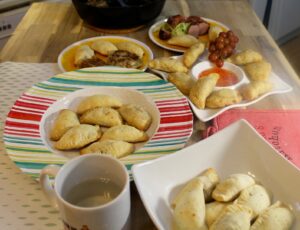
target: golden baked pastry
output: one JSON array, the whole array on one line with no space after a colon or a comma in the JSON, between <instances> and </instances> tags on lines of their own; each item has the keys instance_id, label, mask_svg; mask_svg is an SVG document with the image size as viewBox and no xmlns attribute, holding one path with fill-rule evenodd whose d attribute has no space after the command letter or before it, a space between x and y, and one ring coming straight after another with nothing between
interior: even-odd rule
<instances>
[{"instance_id":1,"label":"golden baked pastry","mask_svg":"<svg viewBox=\"0 0 300 230\"><path fill-rule=\"evenodd\" d=\"M212 197L217 201L223 202L227 202L233 200L241 191L247 187L252 185L255 184L255 180L250 176L246 174L232 174L227 178L219 183L214 190L212 194Z\"/></svg>"},{"instance_id":2,"label":"golden baked pastry","mask_svg":"<svg viewBox=\"0 0 300 230\"><path fill-rule=\"evenodd\" d=\"M136 54L139 58L142 58L144 54L144 50L138 45L132 42L131 42L127 41L129 42L124 42L116 43L117 48L120 50L124 50L129 52L132 53Z\"/></svg>"},{"instance_id":3,"label":"golden baked pastry","mask_svg":"<svg viewBox=\"0 0 300 230\"><path fill-rule=\"evenodd\" d=\"M199 78L190 91L189 98L196 107L200 109L204 109L205 107L206 102L206 98L211 94L215 87L220 76L218 75L220 74L213 73L211 74L207 75L209 76Z\"/></svg>"},{"instance_id":4,"label":"golden baked pastry","mask_svg":"<svg viewBox=\"0 0 300 230\"><path fill-rule=\"evenodd\" d=\"M112 96L100 94L96 94L85 98L80 102L78 106L77 111L78 114L82 114L86 111L97 107L106 107L119 108L122 104L120 100L119 99Z\"/></svg>"},{"instance_id":5,"label":"golden baked pastry","mask_svg":"<svg viewBox=\"0 0 300 230\"><path fill-rule=\"evenodd\" d=\"M95 142L88 146L82 149L81 148L80 154L96 153L110 155L116 158L120 158L128 155L134 152L134 145L130 143L122 141L116 140L105 140L103 141Z\"/></svg>"},{"instance_id":6,"label":"golden baked pastry","mask_svg":"<svg viewBox=\"0 0 300 230\"><path fill-rule=\"evenodd\" d=\"M170 73L175 72L188 72L188 69L180 60L169 57L161 57L151 60L149 63L149 67L153 69L160 70Z\"/></svg>"},{"instance_id":7,"label":"golden baked pastry","mask_svg":"<svg viewBox=\"0 0 300 230\"><path fill-rule=\"evenodd\" d=\"M90 59L94 56L94 51L87 45L82 45L84 46L79 46L76 51L75 54L74 59L74 63L77 67L78 66L85 60Z\"/></svg>"},{"instance_id":8,"label":"golden baked pastry","mask_svg":"<svg viewBox=\"0 0 300 230\"><path fill-rule=\"evenodd\" d=\"M206 107L214 109L215 108L222 108L226 106L238 103L242 100L242 97L238 91L233 89L228 89L224 88L213 92L210 94L206 100Z\"/></svg>"},{"instance_id":9,"label":"golden baked pastry","mask_svg":"<svg viewBox=\"0 0 300 230\"><path fill-rule=\"evenodd\" d=\"M260 96L261 95L266 93L272 90L273 86L272 83L271 83L267 81L253 81L241 87L240 91L242 95L242 97L246 100L253 100Z\"/></svg>"},{"instance_id":10,"label":"golden baked pastry","mask_svg":"<svg viewBox=\"0 0 300 230\"><path fill-rule=\"evenodd\" d=\"M279 201L276 202L276 203L271 206L267 209L260 215L258 217L251 227L250 230L271 230L276 229L287 230L291 229L294 220L294 216L289 206Z\"/></svg>"},{"instance_id":11,"label":"golden baked pastry","mask_svg":"<svg viewBox=\"0 0 300 230\"><path fill-rule=\"evenodd\" d=\"M235 64L240 65L244 65L255 62L262 61L263 59L262 55L254 50L248 49L246 50L245 50L232 56L231 57L232 62Z\"/></svg>"},{"instance_id":12,"label":"golden baked pastry","mask_svg":"<svg viewBox=\"0 0 300 230\"><path fill-rule=\"evenodd\" d=\"M205 206L205 221L208 227L210 227L212 224L222 212L224 210L227 205L231 204L232 203L219 202L215 201L213 202L207 203Z\"/></svg>"},{"instance_id":13,"label":"golden baked pastry","mask_svg":"<svg viewBox=\"0 0 300 230\"><path fill-rule=\"evenodd\" d=\"M58 114L50 131L50 139L54 141L56 141L60 139L66 131L75 126L80 125L79 120L76 113L68 109L62 109Z\"/></svg>"},{"instance_id":14,"label":"golden baked pastry","mask_svg":"<svg viewBox=\"0 0 300 230\"><path fill-rule=\"evenodd\" d=\"M78 149L83 147L97 140L101 137L101 131L99 126L95 126L84 124L80 124L82 125L75 126L68 130L54 145L55 148L61 150L67 150Z\"/></svg>"},{"instance_id":15,"label":"golden baked pastry","mask_svg":"<svg viewBox=\"0 0 300 230\"><path fill-rule=\"evenodd\" d=\"M252 209L253 213L252 218L254 218L268 208L271 204L271 194L263 186L256 184L253 185L248 187L241 191L240 195L239 196L234 202L234 204L238 204L246 206Z\"/></svg>"},{"instance_id":16,"label":"golden baked pastry","mask_svg":"<svg viewBox=\"0 0 300 230\"><path fill-rule=\"evenodd\" d=\"M205 200L205 202L207 202L211 200L212 191L214 190L216 186L220 181L219 177L215 169L211 168L208 168L199 175L198 178L202 181L203 185L203 189Z\"/></svg>"},{"instance_id":17,"label":"golden baked pastry","mask_svg":"<svg viewBox=\"0 0 300 230\"><path fill-rule=\"evenodd\" d=\"M193 45L186 51L185 52L183 56L183 61L184 65L188 67L189 68L193 65L198 58L205 50L205 43L201 42L197 42L197 43Z\"/></svg>"},{"instance_id":18,"label":"golden baked pastry","mask_svg":"<svg viewBox=\"0 0 300 230\"><path fill-rule=\"evenodd\" d=\"M85 124L90 124L99 125L107 127L113 127L111 126L121 125L123 122L122 118L117 110L113 109L109 107L97 107L84 112L80 117L80 123Z\"/></svg>"},{"instance_id":19,"label":"golden baked pastry","mask_svg":"<svg viewBox=\"0 0 300 230\"><path fill-rule=\"evenodd\" d=\"M150 126L152 121L151 115L141 106L133 104L128 104L121 106L118 110L122 117L127 123L127 124L136 128L143 131L147 130Z\"/></svg>"},{"instance_id":20,"label":"golden baked pastry","mask_svg":"<svg viewBox=\"0 0 300 230\"><path fill-rule=\"evenodd\" d=\"M175 198L176 202L174 205L174 220L176 229L206 229L205 218L205 203L203 191L203 183L199 178L195 178L186 184L184 187Z\"/></svg>"},{"instance_id":21,"label":"golden baked pastry","mask_svg":"<svg viewBox=\"0 0 300 230\"><path fill-rule=\"evenodd\" d=\"M133 143L146 141L149 139L148 135L144 132L134 127L127 125L121 125L117 126L114 126L105 131L101 139L101 141L104 140L120 140Z\"/></svg>"},{"instance_id":22,"label":"golden baked pastry","mask_svg":"<svg viewBox=\"0 0 300 230\"><path fill-rule=\"evenodd\" d=\"M244 69L248 77L251 81L264 81L268 80L271 73L271 68L272 70L271 64L265 61L258 61L260 62L256 62L248 64L244 66Z\"/></svg>"},{"instance_id":23,"label":"golden baked pastry","mask_svg":"<svg viewBox=\"0 0 300 230\"><path fill-rule=\"evenodd\" d=\"M97 52L103 55L107 55L106 56L110 53L115 51L119 49L112 43L108 41L100 40L98 40L96 41L91 44L91 48Z\"/></svg>"},{"instance_id":24,"label":"golden baked pastry","mask_svg":"<svg viewBox=\"0 0 300 230\"><path fill-rule=\"evenodd\" d=\"M195 81L191 76L186 73L178 72L174 73L170 73L168 76L168 81L172 83L185 95L189 95L190 91L192 87L195 83Z\"/></svg>"},{"instance_id":25,"label":"golden baked pastry","mask_svg":"<svg viewBox=\"0 0 300 230\"><path fill-rule=\"evenodd\" d=\"M187 34L183 35L177 36L174 36L167 40L167 43L171 45L175 45L185 47L190 47L198 42L198 39L191 35Z\"/></svg>"},{"instance_id":26,"label":"golden baked pastry","mask_svg":"<svg viewBox=\"0 0 300 230\"><path fill-rule=\"evenodd\" d=\"M251 221L252 210L249 208L245 206L235 204L231 204L231 205L226 206L210 227L209 229L211 230L232 229L244 230L248 230L250 229Z\"/></svg>"}]
</instances>

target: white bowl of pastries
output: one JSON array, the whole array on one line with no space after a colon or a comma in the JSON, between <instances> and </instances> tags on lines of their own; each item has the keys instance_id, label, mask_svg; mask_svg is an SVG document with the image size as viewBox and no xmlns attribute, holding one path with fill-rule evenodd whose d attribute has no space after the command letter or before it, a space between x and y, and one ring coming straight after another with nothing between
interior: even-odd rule
<instances>
[{"instance_id":1,"label":"white bowl of pastries","mask_svg":"<svg viewBox=\"0 0 300 230\"><path fill-rule=\"evenodd\" d=\"M157 130L160 122L160 114L152 99L137 90L118 87L92 87L73 92L55 103L47 110L42 119L41 128L41 132L44 143L49 149L59 155L66 157L71 158L80 154L96 153L107 154L117 158L125 157L145 145Z\"/></svg>"},{"instance_id":2,"label":"white bowl of pastries","mask_svg":"<svg viewBox=\"0 0 300 230\"><path fill-rule=\"evenodd\" d=\"M192 67L191 72L192 75L194 79L198 79L199 78L204 77L212 73L215 73L219 74L219 79L217 83L215 88L217 89L226 88L236 88L242 84L245 83L246 77L245 73L244 73L243 69L236 65L228 62L224 62L224 64L222 68L216 67L215 64L209 61L202 61Z\"/></svg>"},{"instance_id":3,"label":"white bowl of pastries","mask_svg":"<svg viewBox=\"0 0 300 230\"><path fill-rule=\"evenodd\" d=\"M135 183L148 213L158 229L196 230L205 229L217 230L232 229L247 229L251 230L266 229L274 230L289 229L293 230L300 229L300 211L299 207L300 191L300 171L279 153L261 136L256 131L251 125L244 120L240 120L219 132L205 139L174 154L140 164L134 165L132 170Z\"/></svg>"}]
</instances>

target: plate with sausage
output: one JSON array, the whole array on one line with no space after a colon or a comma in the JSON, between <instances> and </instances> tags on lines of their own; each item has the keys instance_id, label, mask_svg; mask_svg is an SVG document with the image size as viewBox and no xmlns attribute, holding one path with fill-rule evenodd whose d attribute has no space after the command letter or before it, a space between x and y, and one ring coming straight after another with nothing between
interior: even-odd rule
<instances>
[{"instance_id":1,"label":"plate with sausage","mask_svg":"<svg viewBox=\"0 0 300 230\"><path fill-rule=\"evenodd\" d=\"M217 30L219 32L224 32L229 30L229 27L220 22L212 19L196 16L192 16L186 17L179 15L175 15L159 21L152 25L149 30L148 34L151 40L157 45L163 48L168 50L182 53L186 51L191 45L200 40L206 43L210 40L209 36L214 36Z\"/></svg>"}]
</instances>

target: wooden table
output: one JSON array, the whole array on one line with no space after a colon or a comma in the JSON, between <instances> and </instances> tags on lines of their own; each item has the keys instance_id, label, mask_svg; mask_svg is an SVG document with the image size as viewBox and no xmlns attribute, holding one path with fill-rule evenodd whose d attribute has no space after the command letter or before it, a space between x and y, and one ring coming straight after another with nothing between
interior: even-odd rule
<instances>
[{"instance_id":1,"label":"wooden table","mask_svg":"<svg viewBox=\"0 0 300 230\"><path fill-rule=\"evenodd\" d=\"M252 108L265 109L281 108L282 109L300 109L300 83L299 78L286 59L276 44L257 17L246 0L167 0L164 8L160 16L155 20L159 20L171 15L179 14L186 15L198 15L220 21L229 26L240 38L238 49L251 48L260 51L263 55L273 66L273 71L279 75L284 81L293 86L293 91L286 94L269 97L251 106ZM97 36L104 35L105 33L91 29L84 24L77 14L72 4L66 3L35 3L31 7L1 52L0 57L1 62L9 61L18 62L33 62L37 63L52 62L56 62L59 53L67 46L81 39ZM131 229L153 229L155 228L144 208L139 197L134 184L132 184L132 200ZM153 50L155 57L174 55L177 53L167 51L157 46L151 42L147 35L149 25L135 32L124 34L126 36L135 38L147 44ZM31 217L33 222L35 217ZM0 145L4 146L1 141ZM16 97L21 93L19 92Z\"/></svg>"}]
</instances>

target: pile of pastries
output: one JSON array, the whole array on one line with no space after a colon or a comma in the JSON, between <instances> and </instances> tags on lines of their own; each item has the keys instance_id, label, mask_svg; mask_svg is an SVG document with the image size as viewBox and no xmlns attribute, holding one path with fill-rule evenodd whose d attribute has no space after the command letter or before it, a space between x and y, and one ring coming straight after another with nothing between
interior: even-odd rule
<instances>
[{"instance_id":1,"label":"pile of pastries","mask_svg":"<svg viewBox=\"0 0 300 230\"><path fill-rule=\"evenodd\" d=\"M80 150L80 154L94 153L107 154L117 158L123 157L134 152L134 143L147 141L149 138L146 132L152 122L151 116L146 109L139 105L135 104L122 104L118 98L112 96L101 94L96 94L85 98L79 103L76 112L69 109L64 109L59 112L51 128L49 135L51 140L54 141L54 148L61 150Z\"/></svg>"},{"instance_id":2,"label":"pile of pastries","mask_svg":"<svg viewBox=\"0 0 300 230\"><path fill-rule=\"evenodd\" d=\"M191 76L188 72L191 67L203 52L205 48L205 44L200 41L189 48L183 55L182 59L180 58L175 59L171 57L156 58L149 63L150 68L163 71L168 73L168 80L176 86L183 94L187 96L194 105L199 109L203 109L208 108L213 109L220 108L241 102L242 100L251 101L272 90L273 86L269 80L271 73L271 64L266 61L260 53L250 49L239 52L226 59L227 62L230 62L243 68L250 82L238 88L225 88L216 90L217 82L220 76L216 73L212 73L204 77L196 79Z\"/></svg>"},{"instance_id":3,"label":"pile of pastries","mask_svg":"<svg viewBox=\"0 0 300 230\"><path fill-rule=\"evenodd\" d=\"M218 175L214 168L208 168L198 176L189 181L179 192L174 199L172 203L174 218L175 229L180 230L200 230L204 229L215 230L233 229L246 230L257 230L266 229L287 230L291 228L294 220L294 216L290 206L280 201L272 202L272 193L262 185L256 182L252 176L240 173L230 175L221 182Z\"/></svg>"},{"instance_id":4,"label":"pile of pastries","mask_svg":"<svg viewBox=\"0 0 300 230\"><path fill-rule=\"evenodd\" d=\"M145 53L143 49L138 45L132 42L128 41L114 43L104 40L100 39L95 41L90 45L82 45L78 47L75 53L74 60L74 65L79 68L91 67L108 65L124 67L131 68L140 68L143 64L142 59Z\"/></svg>"}]
</instances>

